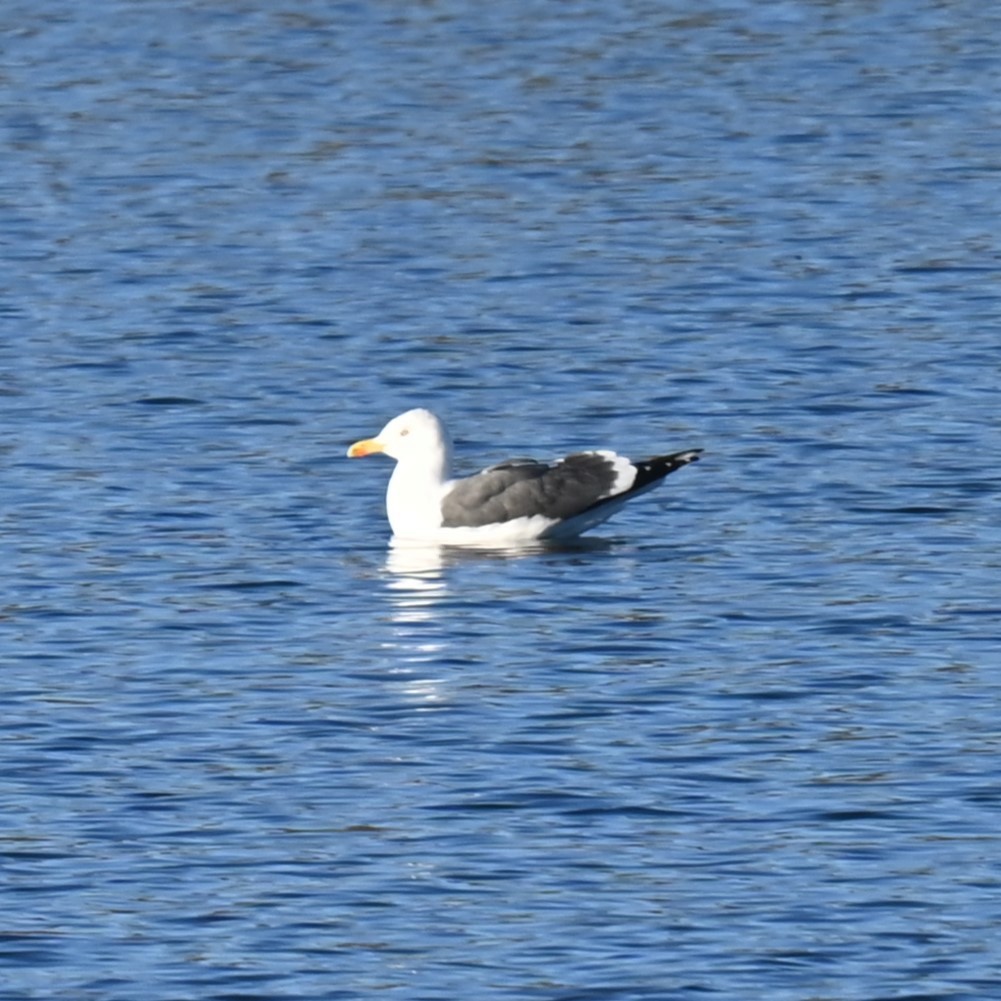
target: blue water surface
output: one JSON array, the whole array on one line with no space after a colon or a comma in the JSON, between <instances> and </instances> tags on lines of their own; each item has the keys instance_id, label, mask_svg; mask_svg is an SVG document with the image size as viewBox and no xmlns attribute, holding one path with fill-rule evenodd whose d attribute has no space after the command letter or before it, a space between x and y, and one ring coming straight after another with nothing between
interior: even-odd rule
<instances>
[{"instance_id":1,"label":"blue water surface","mask_svg":"<svg viewBox=\"0 0 1001 1001\"><path fill-rule=\"evenodd\" d=\"M841 0L426 3L233 0L10 0L0 10L0 410L0 667L0 996L5 1001L332 1001L336 999L666 1001L975 1001L1001 995L1001 538L998 471L1001 286L1001 11L963 0ZM633 456L701 446L706 454L580 544L512 553L390 550L382 503L389 463L346 461L344 448L413 405L431 406L450 422L463 472L512 456L611 446Z\"/></svg>"}]
</instances>

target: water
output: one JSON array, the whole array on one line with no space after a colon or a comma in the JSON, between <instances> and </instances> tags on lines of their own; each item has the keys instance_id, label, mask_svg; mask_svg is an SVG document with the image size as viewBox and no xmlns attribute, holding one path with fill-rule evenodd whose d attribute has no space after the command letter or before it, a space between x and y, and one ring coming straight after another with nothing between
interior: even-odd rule
<instances>
[{"instance_id":1,"label":"water","mask_svg":"<svg viewBox=\"0 0 1001 1001\"><path fill-rule=\"evenodd\" d=\"M503 999L984 999L1001 990L999 798L998 312L1001 17L974 3L562 3L278 3L49 2L3 6L0 352L3 435L0 835L3 858L0 997L7 999ZM513 456L606 445L634 454L703 446L706 456L578 545L519 554L390 552L381 507L388 464L343 460L344 447L412 404L447 416L467 469Z\"/></svg>"}]
</instances>

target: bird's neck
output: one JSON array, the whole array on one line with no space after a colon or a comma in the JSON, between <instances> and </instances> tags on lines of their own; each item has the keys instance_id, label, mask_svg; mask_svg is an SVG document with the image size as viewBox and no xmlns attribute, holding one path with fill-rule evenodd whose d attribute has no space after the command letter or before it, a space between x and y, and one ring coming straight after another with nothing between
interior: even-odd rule
<instances>
[{"instance_id":1,"label":"bird's neck","mask_svg":"<svg viewBox=\"0 0 1001 1001\"><path fill-rule=\"evenodd\" d=\"M440 504L444 486L448 480L450 467L450 453L446 448L439 455L425 456L417 461L398 460L389 482L386 499L387 515L394 535L403 538L418 538L428 535L441 525L442 517Z\"/></svg>"}]
</instances>

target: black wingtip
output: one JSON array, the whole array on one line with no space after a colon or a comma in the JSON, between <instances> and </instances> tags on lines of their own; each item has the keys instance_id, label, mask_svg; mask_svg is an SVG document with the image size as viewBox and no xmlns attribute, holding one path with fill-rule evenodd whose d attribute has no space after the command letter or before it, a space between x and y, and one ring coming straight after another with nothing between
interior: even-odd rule
<instances>
[{"instance_id":1,"label":"black wingtip","mask_svg":"<svg viewBox=\"0 0 1001 1001\"><path fill-rule=\"evenodd\" d=\"M698 460L704 450L697 448L661 456L656 456L646 460L644 464L657 468L665 468L667 473L682 466Z\"/></svg>"},{"instance_id":2,"label":"black wingtip","mask_svg":"<svg viewBox=\"0 0 1001 1001\"><path fill-rule=\"evenodd\" d=\"M662 456L655 456L645 460L633 463L637 470L637 476L632 489L634 491L639 490L663 478L680 468L693 462L698 461L704 449L699 448L687 450Z\"/></svg>"}]
</instances>

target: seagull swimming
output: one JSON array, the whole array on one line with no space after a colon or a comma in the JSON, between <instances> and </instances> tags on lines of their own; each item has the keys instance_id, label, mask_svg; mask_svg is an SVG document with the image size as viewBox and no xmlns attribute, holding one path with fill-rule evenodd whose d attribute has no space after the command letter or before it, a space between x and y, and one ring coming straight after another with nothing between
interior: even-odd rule
<instances>
[{"instance_id":1,"label":"seagull swimming","mask_svg":"<svg viewBox=\"0 0 1001 1001\"><path fill-rule=\"evenodd\" d=\"M442 421L428 409L411 409L389 421L376 437L354 442L347 451L348 458L384 453L397 461L387 489L386 510L395 541L452 545L517 545L541 540L573 538L607 520L633 498L654 488L667 475L699 458L700 448L634 461L609 450L579 452L550 462L527 459L512 459L465 478L450 479L452 444Z\"/></svg>"}]
</instances>

